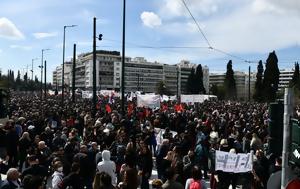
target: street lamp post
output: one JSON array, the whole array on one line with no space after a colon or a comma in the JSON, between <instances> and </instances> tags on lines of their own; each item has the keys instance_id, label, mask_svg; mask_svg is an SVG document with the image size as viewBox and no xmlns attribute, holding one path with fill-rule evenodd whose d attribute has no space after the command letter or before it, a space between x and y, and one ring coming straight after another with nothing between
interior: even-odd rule
<instances>
[{"instance_id":1,"label":"street lamp post","mask_svg":"<svg viewBox=\"0 0 300 189\"><path fill-rule=\"evenodd\" d=\"M78 25L66 25L68 26L64 26L63 41L63 57L62 72L62 106L64 103L64 70L65 54L65 34L66 28L71 27L75 27Z\"/></svg>"},{"instance_id":2,"label":"street lamp post","mask_svg":"<svg viewBox=\"0 0 300 189\"><path fill-rule=\"evenodd\" d=\"M34 60L37 60L39 58L35 58L33 59L32 60L32 67L30 71L31 71L32 77L32 82L33 80L33 74L34 70L33 72L33 66Z\"/></svg>"},{"instance_id":3,"label":"street lamp post","mask_svg":"<svg viewBox=\"0 0 300 189\"><path fill-rule=\"evenodd\" d=\"M93 19L93 69L92 73L93 83L93 87L92 107L93 105L92 112L93 116L97 115L96 114L96 83L96 46L96 39L100 40L101 42L103 35L101 34L99 34L98 38L96 35L96 22L97 18L95 16Z\"/></svg>"},{"instance_id":4,"label":"street lamp post","mask_svg":"<svg viewBox=\"0 0 300 189\"><path fill-rule=\"evenodd\" d=\"M125 81L125 77L124 73L125 65L125 24L126 8L126 0L123 0L123 24L122 41L122 66L121 83L122 87L121 96L122 98L121 103L122 115L124 118L125 114L125 94L124 96L125 90L125 85L124 87Z\"/></svg>"},{"instance_id":5,"label":"street lamp post","mask_svg":"<svg viewBox=\"0 0 300 189\"><path fill-rule=\"evenodd\" d=\"M44 99L46 99L47 93L46 89L47 91L47 79L46 74L47 76L47 69L46 71L47 66L46 59L44 62L44 74L45 72L44 81Z\"/></svg>"},{"instance_id":6,"label":"street lamp post","mask_svg":"<svg viewBox=\"0 0 300 189\"><path fill-rule=\"evenodd\" d=\"M44 51L51 50L49 49L42 49L42 53L41 64L39 67L41 70L41 100L43 96L43 80L42 82L43 74L43 57Z\"/></svg>"}]
</instances>

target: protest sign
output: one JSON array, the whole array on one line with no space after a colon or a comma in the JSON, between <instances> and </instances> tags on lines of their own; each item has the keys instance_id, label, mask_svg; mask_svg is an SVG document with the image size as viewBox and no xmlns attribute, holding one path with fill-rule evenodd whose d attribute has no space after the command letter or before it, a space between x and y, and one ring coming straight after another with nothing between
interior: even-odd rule
<instances>
[{"instance_id":1,"label":"protest sign","mask_svg":"<svg viewBox=\"0 0 300 189\"><path fill-rule=\"evenodd\" d=\"M146 94L144 95L137 95L137 107L147 107L152 109L156 108L160 108L160 96L158 95Z\"/></svg>"},{"instance_id":2,"label":"protest sign","mask_svg":"<svg viewBox=\"0 0 300 189\"><path fill-rule=\"evenodd\" d=\"M215 169L218 170L224 171L225 172L229 172L240 173L252 171L253 162L251 153L238 153L238 154L220 151L216 151Z\"/></svg>"}]
</instances>

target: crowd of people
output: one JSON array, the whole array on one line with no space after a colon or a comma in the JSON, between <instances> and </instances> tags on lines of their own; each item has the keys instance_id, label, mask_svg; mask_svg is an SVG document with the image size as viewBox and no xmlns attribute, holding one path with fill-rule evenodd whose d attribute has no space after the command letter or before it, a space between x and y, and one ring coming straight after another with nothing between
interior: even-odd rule
<instances>
[{"instance_id":1,"label":"crowd of people","mask_svg":"<svg viewBox=\"0 0 300 189\"><path fill-rule=\"evenodd\" d=\"M49 188L58 189L72 188L77 189L112 189L116 188L125 189L146 189L150 188L177 189L205 189L209 187L213 189L226 189L231 185L233 189L238 185L243 185L243 188L267 188L268 180L271 174L281 169L281 160L280 156L268 155L266 151L269 137L268 128L269 117L267 104L234 102L226 101L206 101L200 104L188 105L181 105L181 110L173 107L178 106L178 102L163 102L163 108L153 110L135 107L134 102L132 111L126 111L125 115L121 115L120 101L116 98L108 111L106 97L102 97L97 112L93 116L92 104L89 100L77 98L75 103L66 98L63 105L59 96L49 96L44 100L35 95L23 95L13 92L9 104L9 120L0 125L0 172L8 177L1 181L1 189L19 188L30 189L46 188L51 180ZM252 150L255 155L252 172L244 173L230 173L215 170L215 150L220 150L232 153L248 153ZM157 170L157 178L151 180L153 170ZM164 131L160 137L157 132L158 127Z\"/></svg>"}]
</instances>

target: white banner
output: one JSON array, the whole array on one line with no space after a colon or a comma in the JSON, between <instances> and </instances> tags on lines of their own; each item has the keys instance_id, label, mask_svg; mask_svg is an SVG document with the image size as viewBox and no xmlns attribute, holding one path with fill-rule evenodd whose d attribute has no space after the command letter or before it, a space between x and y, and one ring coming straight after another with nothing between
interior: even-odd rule
<instances>
[{"instance_id":1,"label":"white banner","mask_svg":"<svg viewBox=\"0 0 300 189\"><path fill-rule=\"evenodd\" d=\"M225 172L229 172L240 173L252 171L253 162L252 158L252 154L250 153L244 154L246 153L238 153L238 154L220 151L216 151L215 166L215 170L220 170Z\"/></svg>"},{"instance_id":2,"label":"white banner","mask_svg":"<svg viewBox=\"0 0 300 189\"><path fill-rule=\"evenodd\" d=\"M148 107L152 109L156 108L160 108L160 96L158 95L144 94L146 95L137 95L137 107Z\"/></svg>"},{"instance_id":3,"label":"white banner","mask_svg":"<svg viewBox=\"0 0 300 189\"><path fill-rule=\"evenodd\" d=\"M191 104L198 103L202 103L206 100L209 100L209 98L214 98L217 96L209 95L203 95L198 94L194 95L181 95L181 101L182 103Z\"/></svg>"},{"instance_id":4,"label":"white banner","mask_svg":"<svg viewBox=\"0 0 300 189\"><path fill-rule=\"evenodd\" d=\"M92 97L92 92L88 91L82 91L82 98L88 99L87 98L91 99Z\"/></svg>"}]
</instances>

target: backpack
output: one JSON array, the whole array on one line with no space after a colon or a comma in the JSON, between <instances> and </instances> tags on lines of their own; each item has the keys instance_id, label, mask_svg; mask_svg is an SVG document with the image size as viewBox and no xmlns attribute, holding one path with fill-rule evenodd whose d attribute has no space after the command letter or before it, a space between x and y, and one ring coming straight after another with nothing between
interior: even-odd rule
<instances>
[{"instance_id":1,"label":"backpack","mask_svg":"<svg viewBox=\"0 0 300 189\"><path fill-rule=\"evenodd\" d=\"M189 189L201 189L202 188L201 183L200 181L196 180L193 179L191 183L190 184Z\"/></svg>"}]
</instances>

